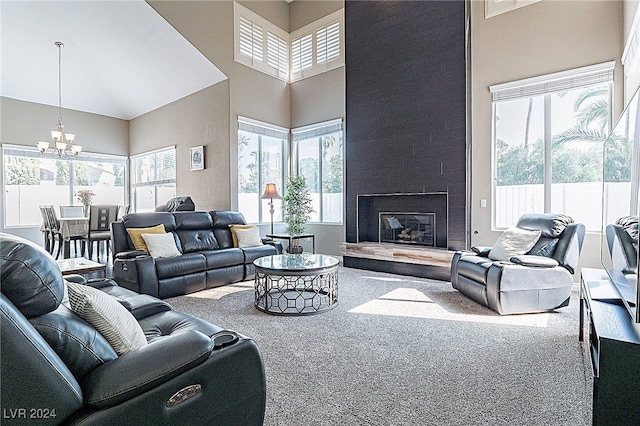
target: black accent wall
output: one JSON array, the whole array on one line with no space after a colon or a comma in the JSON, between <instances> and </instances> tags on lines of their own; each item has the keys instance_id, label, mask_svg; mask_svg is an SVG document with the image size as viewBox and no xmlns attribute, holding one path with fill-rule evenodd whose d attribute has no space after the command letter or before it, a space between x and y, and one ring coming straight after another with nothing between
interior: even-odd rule
<instances>
[{"instance_id":1,"label":"black accent wall","mask_svg":"<svg viewBox=\"0 0 640 426\"><path fill-rule=\"evenodd\" d=\"M465 45L465 1L347 1L345 5L346 112L346 242L357 243L356 203L358 194L389 194L393 193L448 192L448 248L454 250L466 248L466 84Z\"/></svg>"}]
</instances>

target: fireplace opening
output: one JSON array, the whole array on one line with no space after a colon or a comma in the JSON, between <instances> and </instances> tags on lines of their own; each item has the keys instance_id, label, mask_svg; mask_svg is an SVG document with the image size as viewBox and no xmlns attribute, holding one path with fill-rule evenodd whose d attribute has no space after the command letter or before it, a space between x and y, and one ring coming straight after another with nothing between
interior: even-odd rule
<instances>
[{"instance_id":1,"label":"fireplace opening","mask_svg":"<svg viewBox=\"0 0 640 426\"><path fill-rule=\"evenodd\" d=\"M435 223L436 217L435 213L403 212L380 212L378 216L379 228L379 242L385 242L426 246L435 247Z\"/></svg>"},{"instance_id":2,"label":"fireplace opening","mask_svg":"<svg viewBox=\"0 0 640 426\"><path fill-rule=\"evenodd\" d=\"M444 192L428 193L370 194L361 194L357 196L357 226L356 243L390 243L410 245L420 247L448 248L448 194Z\"/></svg>"}]
</instances>

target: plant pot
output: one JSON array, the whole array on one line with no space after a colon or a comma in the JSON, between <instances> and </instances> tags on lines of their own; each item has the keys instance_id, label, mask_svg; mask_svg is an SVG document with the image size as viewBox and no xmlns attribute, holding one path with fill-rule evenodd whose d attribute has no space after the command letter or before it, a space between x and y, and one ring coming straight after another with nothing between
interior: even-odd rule
<instances>
[{"instance_id":1,"label":"plant pot","mask_svg":"<svg viewBox=\"0 0 640 426\"><path fill-rule=\"evenodd\" d=\"M303 253L303 247L301 246L290 246L288 250L290 254L299 254Z\"/></svg>"}]
</instances>

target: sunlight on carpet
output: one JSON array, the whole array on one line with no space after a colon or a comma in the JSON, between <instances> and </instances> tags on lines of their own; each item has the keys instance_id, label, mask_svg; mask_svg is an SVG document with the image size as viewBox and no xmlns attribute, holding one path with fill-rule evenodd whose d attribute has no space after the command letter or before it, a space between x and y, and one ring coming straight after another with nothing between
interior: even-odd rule
<instances>
[{"instance_id":1,"label":"sunlight on carpet","mask_svg":"<svg viewBox=\"0 0 640 426\"><path fill-rule=\"evenodd\" d=\"M188 297L206 299L219 300L223 297L238 292L250 290L254 290L254 285L253 281L246 281L237 283L209 289L189 294Z\"/></svg>"},{"instance_id":2,"label":"sunlight on carpet","mask_svg":"<svg viewBox=\"0 0 640 426\"><path fill-rule=\"evenodd\" d=\"M477 309L469 309L466 305L464 310L449 303L441 303L418 289L410 288L398 288L379 297L350 310L351 313L394 316L468 322L485 323L538 327L548 327L549 313L502 316L478 305ZM447 292L460 297L465 297L456 293Z\"/></svg>"}]
</instances>

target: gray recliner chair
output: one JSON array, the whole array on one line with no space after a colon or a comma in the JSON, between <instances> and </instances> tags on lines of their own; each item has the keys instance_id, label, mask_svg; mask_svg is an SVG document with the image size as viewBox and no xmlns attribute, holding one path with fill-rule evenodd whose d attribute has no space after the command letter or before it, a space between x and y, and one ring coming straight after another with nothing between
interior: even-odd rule
<instances>
[{"instance_id":1,"label":"gray recliner chair","mask_svg":"<svg viewBox=\"0 0 640 426\"><path fill-rule=\"evenodd\" d=\"M529 313L550 311L568 305L570 299L573 277L579 259L585 232L584 225L576 223L568 216L557 214L525 214L519 220L516 226L520 230L539 231L540 235L531 248L526 253L519 253L504 259L496 259L492 252L493 247L473 247L471 252L457 252L453 257L451 269L451 281L454 288L479 303L501 314Z\"/></svg>"}]
</instances>

